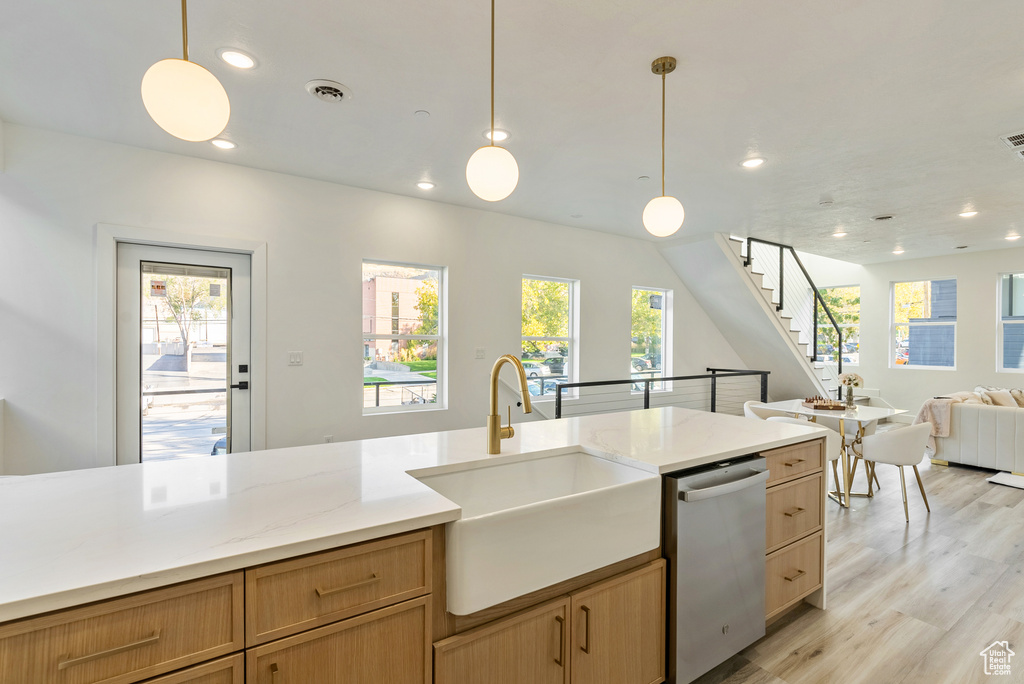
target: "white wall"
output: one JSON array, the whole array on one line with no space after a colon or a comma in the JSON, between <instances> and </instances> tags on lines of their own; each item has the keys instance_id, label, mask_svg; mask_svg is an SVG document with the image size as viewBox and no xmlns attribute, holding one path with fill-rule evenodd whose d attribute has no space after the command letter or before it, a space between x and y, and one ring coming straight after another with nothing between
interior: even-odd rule
<instances>
[{"instance_id":1,"label":"white wall","mask_svg":"<svg viewBox=\"0 0 1024 684\"><path fill-rule=\"evenodd\" d=\"M864 377L866 386L879 389L887 401L916 415L923 401L933 396L960 390L973 390L976 384L1017 387L1024 385L1024 374L997 372L997 290L999 273L1024 271L1024 247L993 251L956 254L942 257L900 260L864 266L806 254L800 255L817 286L824 287L860 284L861 288L861 331L860 366L857 372ZM957 280L957 341L955 370L926 370L909 367L889 368L890 283L896 281L927 280L954 276Z\"/></svg>"},{"instance_id":2,"label":"white wall","mask_svg":"<svg viewBox=\"0 0 1024 684\"><path fill-rule=\"evenodd\" d=\"M653 243L219 163L139 149L8 124L5 128L5 173L0 174L0 394L6 398L6 468L11 475L113 464L112 453L97 453L96 370L98 351L94 228L99 223L265 242L268 256L268 396L266 434L269 448L320 442L327 433L344 440L484 425L487 408L487 378L494 357L520 348L520 277L525 273L581 280L581 380L623 378L629 353L631 287L637 285L675 290L674 372L701 373L706 366L739 367L739 359L658 252ZM449 410L401 415L361 416L360 262L365 258L449 266L450 375ZM303 367L287 367L288 350L305 351ZM474 360L475 347L486 348L486 360Z\"/></svg>"}]
</instances>

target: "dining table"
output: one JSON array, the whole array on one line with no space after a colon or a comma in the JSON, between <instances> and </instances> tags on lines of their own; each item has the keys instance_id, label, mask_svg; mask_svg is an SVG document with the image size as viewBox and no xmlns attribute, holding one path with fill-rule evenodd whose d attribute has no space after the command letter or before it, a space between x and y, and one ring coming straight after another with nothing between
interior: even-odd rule
<instances>
[{"instance_id":1,"label":"dining table","mask_svg":"<svg viewBox=\"0 0 1024 684\"><path fill-rule=\"evenodd\" d=\"M857 405L839 410L816 409L804 405L802 398L757 404L757 406L796 416L805 416L815 423L817 418L823 417L839 419L840 447L840 455L843 480L842 484L843 492L839 499L840 506L850 507L851 488L854 474L851 467L851 453L853 446L860 443L864 436L865 427L872 422L905 413L906 409L900 409L863 405ZM846 421L857 422L857 433L848 448L845 431Z\"/></svg>"}]
</instances>

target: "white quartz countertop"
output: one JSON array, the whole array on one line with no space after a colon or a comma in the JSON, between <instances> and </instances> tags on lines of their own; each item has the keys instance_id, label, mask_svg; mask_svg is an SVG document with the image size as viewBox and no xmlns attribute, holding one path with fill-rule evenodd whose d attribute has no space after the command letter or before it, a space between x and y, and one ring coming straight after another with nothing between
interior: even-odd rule
<instances>
[{"instance_id":1,"label":"white quartz countertop","mask_svg":"<svg viewBox=\"0 0 1024 684\"><path fill-rule=\"evenodd\" d=\"M0 622L456 520L461 512L458 506L409 475L407 471L442 470L467 463L507 458L575 446L652 473L664 473L807 440L825 432L819 429L670 407L518 424L515 437L502 441L502 455L487 456L485 428L404 436L0 479Z\"/></svg>"}]
</instances>

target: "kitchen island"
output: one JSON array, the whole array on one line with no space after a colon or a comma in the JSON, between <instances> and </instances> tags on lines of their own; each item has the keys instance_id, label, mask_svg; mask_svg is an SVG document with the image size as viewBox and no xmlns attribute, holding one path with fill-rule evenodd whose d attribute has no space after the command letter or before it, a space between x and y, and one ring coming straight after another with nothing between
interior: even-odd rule
<instances>
[{"instance_id":1,"label":"kitchen island","mask_svg":"<svg viewBox=\"0 0 1024 684\"><path fill-rule=\"evenodd\" d=\"M488 456L484 428L367 440L13 478L0 479L0 567L0 623L176 584L316 553L429 529L460 519L461 508L408 473L428 470L436 474L477 462L495 463L575 447L655 475L818 439L824 434L816 428L764 422L678 408L662 408L516 425L516 436L502 442L502 454Z\"/></svg>"}]
</instances>

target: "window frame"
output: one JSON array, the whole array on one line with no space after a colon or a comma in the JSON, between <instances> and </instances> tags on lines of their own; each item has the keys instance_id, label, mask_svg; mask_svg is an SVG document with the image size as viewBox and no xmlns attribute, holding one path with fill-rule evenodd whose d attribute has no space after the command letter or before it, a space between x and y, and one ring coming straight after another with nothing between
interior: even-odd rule
<instances>
[{"instance_id":1,"label":"window frame","mask_svg":"<svg viewBox=\"0 0 1024 684\"><path fill-rule=\"evenodd\" d=\"M1004 300L1004 296L1002 284L1002 278L1009 276L1011 279L1011 283L1014 276L1019 276L1022 281L1024 281L1024 271L1016 272L1002 272L997 275L996 285L997 289L996 308L996 372L1003 373L1016 373L1020 374L1024 373L1024 367L1020 368L1009 368L1004 366L1004 333L1006 322L1002 314ZM1024 323L1023 319L1020 323Z\"/></svg>"},{"instance_id":2,"label":"window frame","mask_svg":"<svg viewBox=\"0 0 1024 684\"><path fill-rule=\"evenodd\" d=\"M957 316L956 320L941 322L915 323L896 323L895 292L897 284L934 282L951 280L957 283L957 278L953 276L946 276L894 281L890 281L889 288L889 321L888 368L899 370L926 370L957 371L957 356L959 345L958 334L959 308L959 283L957 287L956 304ZM915 326L924 327L932 327L953 326L953 365L947 366L896 364L895 352L897 337L897 330L898 326L906 326L908 330L908 340L910 328Z\"/></svg>"},{"instance_id":3,"label":"window frame","mask_svg":"<svg viewBox=\"0 0 1024 684\"><path fill-rule=\"evenodd\" d=\"M661 338L661 368L656 374L662 377L672 377L672 361L673 357L672 350L673 306L674 302L673 290L665 288L641 286L632 286L630 292L630 335L631 341L633 336L632 323L632 295L634 291L657 293L662 295ZM671 383L661 382L651 384L651 392L671 391ZM644 391L642 390L631 389L633 393ZM634 370L631 374L631 380L633 375L638 373Z\"/></svg>"},{"instance_id":4,"label":"window frame","mask_svg":"<svg viewBox=\"0 0 1024 684\"><path fill-rule=\"evenodd\" d=\"M424 411L442 411L448 409L447 355L448 323L447 318L448 292L447 288L448 276L448 267L435 265L364 258L361 262L361 280L366 265L417 269L437 272L438 306L438 330L436 335L418 334L368 333L363 331L361 339L364 346L367 340L384 340L392 342L396 341L431 340L437 342L437 361L435 391L435 403L381 406L362 406L362 416L406 414ZM364 313L360 302L360 319L362 322Z\"/></svg>"},{"instance_id":5,"label":"window frame","mask_svg":"<svg viewBox=\"0 0 1024 684\"><path fill-rule=\"evenodd\" d=\"M579 382L579 285L580 281L576 279L528 274L523 274L520 279L520 303L519 312L521 321L523 308L522 293L523 281L533 280L562 283L568 285L568 316L567 327L568 337L552 336L530 336L522 335L522 325L520 322L520 351L518 358L522 358L522 342L541 342L548 341L565 342L569 351L567 361L566 384ZM555 393L550 394L530 395L531 402L546 402L555 400ZM575 397L575 390L569 389L562 396L563 400ZM539 379L543 386L544 376L540 376Z\"/></svg>"}]
</instances>

